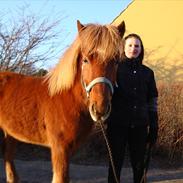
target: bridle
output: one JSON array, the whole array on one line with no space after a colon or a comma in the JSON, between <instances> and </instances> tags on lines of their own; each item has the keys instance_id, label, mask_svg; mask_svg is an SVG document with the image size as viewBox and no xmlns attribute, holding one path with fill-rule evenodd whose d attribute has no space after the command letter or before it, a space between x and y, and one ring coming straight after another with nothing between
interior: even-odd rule
<instances>
[{"instance_id":1,"label":"bridle","mask_svg":"<svg viewBox=\"0 0 183 183\"><path fill-rule=\"evenodd\" d=\"M91 89L95 86L94 85L98 84L99 83L104 83L108 85L111 91L111 92L113 96L114 90L114 89L113 85L111 81L105 77L101 76L102 77L98 77L94 79L87 85L84 81L82 75L83 69L83 65L81 68L81 83L83 87L86 92L87 98L89 98Z\"/></svg>"},{"instance_id":2,"label":"bridle","mask_svg":"<svg viewBox=\"0 0 183 183\"><path fill-rule=\"evenodd\" d=\"M94 79L87 85L86 84L83 80L82 78L82 83L84 84L82 84L86 92L87 96L88 98L90 93L90 92L92 88L93 88L95 84L100 83L104 83L108 85L110 89L112 94L114 93L114 89L112 84L110 80L105 77L98 77Z\"/></svg>"},{"instance_id":3,"label":"bridle","mask_svg":"<svg viewBox=\"0 0 183 183\"><path fill-rule=\"evenodd\" d=\"M98 77L97 77L91 81L90 80L89 84L86 84L83 79L82 74L83 70L83 66L81 69L81 83L86 93L87 99L89 99L90 95L90 93L92 89L95 85L99 83L103 83L108 85L111 91L112 96L114 92L114 88L112 82L107 78L102 76ZM105 114L107 115L101 116L101 121L105 121L109 116L111 111L111 104L110 104L108 110L109 111ZM90 113L91 117L92 117L93 121L97 121L95 115L92 114L94 113ZM92 107L90 105L89 111L91 111Z\"/></svg>"},{"instance_id":4,"label":"bridle","mask_svg":"<svg viewBox=\"0 0 183 183\"><path fill-rule=\"evenodd\" d=\"M114 91L114 90L113 86L110 80L105 77L98 77L93 80L87 85L86 84L83 80L82 78L82 84L84 89L85 89L88 100L89 98L90 92L92 88L93 88L95 84L100 83L104 83L108 85L111 90L112 95ZM111 104L110 104L108 110L109 111L105 114L107 115L101 116L101 121L105 121L109 116L111 112ZM97 121L94 115L92 114L94 113L90 113L91 117L92 117L93 121L97 122ZM92 108L90 105L90 112Z\"/></svg>"}]
</instances>

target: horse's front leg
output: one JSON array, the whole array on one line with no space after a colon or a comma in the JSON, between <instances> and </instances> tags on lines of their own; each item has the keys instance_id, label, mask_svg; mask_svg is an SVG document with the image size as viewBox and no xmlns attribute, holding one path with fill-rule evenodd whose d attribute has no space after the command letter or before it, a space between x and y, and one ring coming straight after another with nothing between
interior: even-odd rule
<instances>
[{"instance_id":1,"label":"horse's front leg","mask_svg":"<svg viewBox=\"0 0 183 183\"><path fill-rule=\"evenodd\" d=\"M69 183L69 152L68 152L66 147L64 147L60 144L59 143L57 144L52 145L51 150L52 161L53 175L52 183Z\"/></svg>"},{"instance_id":2,"label":"horse's front leg","mask_svg":"<svg viewBox=\"0 0 183 183\"><path fill-rule=\"evenodd\" d=\"M18 183L19 181L18 175L17 175L13 160L14 160L14 156L15 154L17 141L13 138L6 134L5 135L3 143L3 149L4 161L6 176L6 182L9 183Z\"/></svg>"}]
</instances>

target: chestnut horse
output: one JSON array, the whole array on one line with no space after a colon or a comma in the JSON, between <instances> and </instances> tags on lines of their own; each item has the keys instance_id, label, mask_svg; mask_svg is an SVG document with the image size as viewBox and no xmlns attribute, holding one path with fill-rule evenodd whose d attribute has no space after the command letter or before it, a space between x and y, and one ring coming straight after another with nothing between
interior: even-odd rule
<instances>
[{"instance_id":1,"label":"chestnut horse","mask_svg":"<svg viewBox=\"0 0 183 183\"><path fill-rule=\"evenodd\" d=\"M57 66L44 77L34 77L8 72L0 72L0 128L7 134L5 143L6 146L4 154L5 158L6 180L9 183L17 183L18 179L13 162L14 143L15 139L28 143L46 146L50 148L51 152L52 167L53 173L52 183L69 183L69 159L73 153L84 140L91 130L94 122L103 121L109 116L111 108L111 100L113 91L113 87L116 79L117 61L121 60L122 54L122 37L125 31L125 25L123 21L117 28L111 25L104 25L92 24L82 25L78 20L77 24L78 30L78 35L73 43L66 51Z\"/></svg>"}]
</instances>

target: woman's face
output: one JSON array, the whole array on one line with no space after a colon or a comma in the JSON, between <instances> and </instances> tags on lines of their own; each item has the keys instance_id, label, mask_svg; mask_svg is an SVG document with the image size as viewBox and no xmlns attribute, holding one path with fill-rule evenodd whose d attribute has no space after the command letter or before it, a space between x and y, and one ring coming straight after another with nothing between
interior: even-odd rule
<instances>
[{"instance_id":1,"label":"woman's face","mask_svg":"<svg viewBox=\"0 0 183 183\"><path fill-rule=\"evenodd\" d=\"M126 57L131 59L132 58L136 58L140 55L141 51L142 47L141 49L141 44L140 40L134 37L130 37L125 40L124 50Z\"/></svg>"}]
</instances>

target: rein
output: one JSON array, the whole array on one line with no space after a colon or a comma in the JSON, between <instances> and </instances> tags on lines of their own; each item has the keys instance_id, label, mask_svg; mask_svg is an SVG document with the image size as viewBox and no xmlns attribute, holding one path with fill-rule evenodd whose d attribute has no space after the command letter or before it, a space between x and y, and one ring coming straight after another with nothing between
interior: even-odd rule
<instances>
[{"instance_id":1,"label":"rein","mask_svg":"<svg viewBox=\"0 0 183 183\"><path fill-rule=\"evenodd\" d=\"M146 148L146 152L144 160L144 165L143 170L144 168L143 173L143 175L141 179L140 183L147 183L147 175L146 175L148 170L151 156L152 150L152 145L149 143L148 143Z\"/></svg>"},{"instance_id":2,"label":"rein","mask_svg":"<svg viewBox=\"0 0 183 183\"><path fill-rule=\"evenodd\" d=\"M106 135L103 123L103 121L97 121L99 124L101 128L102 132L103 135L106 143L107 148L109 155L110 160L113 172L113 173L116 183L120 183L118 180L116 173L115 167L112 155L112 153L109 142L108 143L107 135Z\"/></svg>"}]
</instances>

